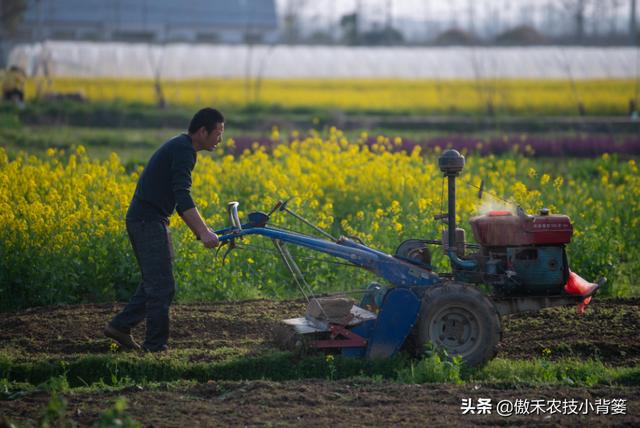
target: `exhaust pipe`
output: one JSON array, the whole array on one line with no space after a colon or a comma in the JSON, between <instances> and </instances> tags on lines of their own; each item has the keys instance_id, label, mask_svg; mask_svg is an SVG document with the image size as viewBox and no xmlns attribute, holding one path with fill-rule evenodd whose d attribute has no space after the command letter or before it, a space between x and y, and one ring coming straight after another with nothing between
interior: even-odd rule
<instances>
[{"instance_id":1,"label":"exhaust pipe","mask_svg":"<svg viewBox=\"0 0 640 428\"><path fill-rule=\"evenodd\" d=\"M465 158L457 150L449 149L442 154L438 160L438 164L440 169L447 178L448 182L448 247L449 245L448 255L452 263L456 268L464 270L474 270L477 266L476 261L470 260L463 260L459 258L455 251L456 247L456 178L463 169L465 164Z\"/></svg>"}]
</instances>

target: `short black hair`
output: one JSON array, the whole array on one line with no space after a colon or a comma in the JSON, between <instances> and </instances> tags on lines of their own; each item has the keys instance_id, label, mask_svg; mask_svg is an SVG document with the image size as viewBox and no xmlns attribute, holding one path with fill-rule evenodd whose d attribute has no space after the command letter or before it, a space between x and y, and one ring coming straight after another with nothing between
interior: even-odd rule
<instances>
[{"instance_id":1,"label":"short black hair","mask_svg":"<svg viewBox=\"0 0 640 428\"><path fill-rule=\"evenodd\" d=\"M190 134L194 133L204 126L208 133L212 132L213 129L220 123L224 123L224 118L221 112L215 109L211 108L203 108L196 113L191 120L188 130Z\"/></svg>"}]
</instances>

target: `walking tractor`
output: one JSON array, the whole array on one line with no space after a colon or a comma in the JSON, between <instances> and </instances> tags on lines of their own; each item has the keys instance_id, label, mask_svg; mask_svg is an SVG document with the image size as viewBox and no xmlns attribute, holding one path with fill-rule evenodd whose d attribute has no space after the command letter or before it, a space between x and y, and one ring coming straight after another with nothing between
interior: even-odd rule
<instances>
[{"instance_id":1,"label":"walking tractor","mask_svg":"<svg viewBox=\"0 0 640 428\"><path fill-rule=\"evenodd\" d=\"M439 167L448 181L448 212L435 217L448 224L439 240L409 239L400 244L393 255L366 246L356 238L345 237L335 238L289 209L286 202L279 201L269 213L255 212L249 214L247 223L242 224L238 216L238 202L229 202L228 209L231 226L217 231L221 244L234 248L237 239L247 235L262 235L271 239L280 255L309 302L305 317L283 320L278 334L280 342L293 346L333 351L345 356L371 358L384 358L392 356L402 348L420 351L428 341L459 356L469 365L479 365L494 357L501 337L500 316L555 306L577 305L580 312L606 280L590 283L570 270L565 248L572 236L572 225L568 216L552 214L545 208L536 215L528 215L519 206L515 213L508 211L494 211L471 218L470 223L476 243L466 243L464 229L456 227L456 178L464 167L465 159L457 150L446 150L439 159ZM342 297L314 297L299 268L287 248L287 244L294 244L346 260L349 264L369 270L385 280L386 286L373 283L363 290L362 300L356 305L353 300ZM275 211L284 211L307 223L325 237L321 238L268 226L268 221ZM441 245L449 259L452 272L445 274L433 272L429 245Z\"/></svg>"}]
</instances>

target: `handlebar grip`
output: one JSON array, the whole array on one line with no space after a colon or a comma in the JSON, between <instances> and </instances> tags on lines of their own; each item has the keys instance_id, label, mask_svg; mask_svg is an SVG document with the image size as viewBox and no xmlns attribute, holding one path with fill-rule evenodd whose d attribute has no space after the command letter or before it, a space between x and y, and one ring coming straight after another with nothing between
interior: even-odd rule
<instances>
[{"instance_id":1,"label":"handlebar grip","mask_svg":"<svg viewBox=\"0 0 640 428\"><path fill-rule=\"evenodd\" d=\"M237 230L242 230L241 223L239 219L238 212L238 210L239 202L235 201L231 202L229 202L227 208L231 224Z\"/></svg>"}]
</instances>

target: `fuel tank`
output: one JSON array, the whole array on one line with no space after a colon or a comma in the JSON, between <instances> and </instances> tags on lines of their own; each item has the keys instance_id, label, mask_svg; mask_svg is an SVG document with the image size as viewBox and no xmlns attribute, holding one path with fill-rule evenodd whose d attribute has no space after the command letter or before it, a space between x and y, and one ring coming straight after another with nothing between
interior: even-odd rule
<instances>
[{"instance_id":1,"label":"fuel tank","mask_svg":"<svg viewBox=\"0 0 640 428\"><path fill-rule=\"evenodd\" d=\"M556 214L552 215L548 214L548 210L542 209L539 215L528 215L521 212L514 214L508 211L492 211L487 214L473 217L469 219L475 240L483 246L490 247L545 245L561 245L570 243L573 228L569 216Z\"/></svg>"}]
</instances>

